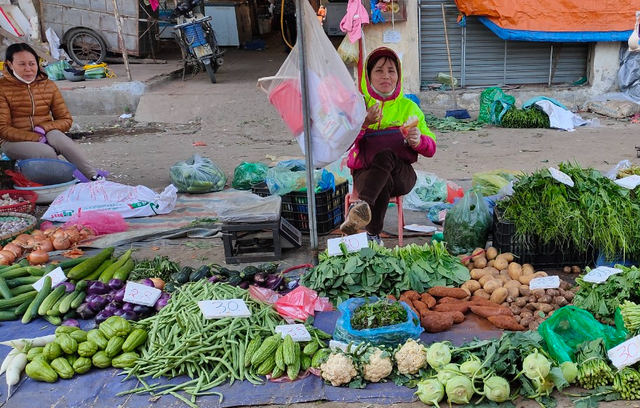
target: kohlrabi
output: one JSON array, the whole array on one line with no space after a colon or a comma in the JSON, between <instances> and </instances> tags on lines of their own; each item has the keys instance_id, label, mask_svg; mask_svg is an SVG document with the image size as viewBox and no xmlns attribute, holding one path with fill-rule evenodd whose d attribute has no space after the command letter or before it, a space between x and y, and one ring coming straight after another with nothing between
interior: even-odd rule
<instances>
[{"instance_id":1,"label":"kohlrabi","mask_svg":"<svg viewBox=\"0 0 640 408\"><path fill-rule=\"evenodd\" d=\"M427 353L427 361L429 365L437 370L441 367L447 364L451 361L451 352L449 347L446 343L442 342L440 343L434 343L429 346Z\"/></svg>"},{"instance_id":2,"label":"kohlrabi","mask_svg":"<svg viewBox=\"0 0 640 408\"><path fill-rule=\"evenodd\" d=\"M546 378L550 371L551 367L551 362L543 355L536 349L533 353L529 354L523 361L523 371L526 377L532 380L536 379L543 380Z\"/></svg>"},{"instance_id":3,"label":"kohlrabi","mask_svg":"<svg viewBox=\"0 0 640 408\"><path fill-rule=\"evenodd\" d=\"M461 375L461 373L457 364L450 363L440 368L437 373L437 378L442 384L446 386L447 382L452 378Z\"/></svg>"},{"instance_id":4,"label":"kohlrabi","mask_svg":"<svg viewBox=\"0 0 640 408\"><path fill-rule=\"evenodd\" d=\"M459 375L449 379L445 387L447 398L450 403L459 404L468 404L474 393L473 388L471 381L468 377L463 375Z\"/></svg>"},{"instance_id":5,"label":"kohlrabi","mask_svg":"<svg viewBox=\"0 0 640 408\"><path fill-rule=\"evenodd\" d=\"M484 390L483 394L491 401L499 402L503 402L509 399L510 395L510 386L507 380L502 377L494 375L484 381Z\"/></svg>"},{"instance_id":6,"label":"kohlrabi","mask_svg":"<svg viewBox=\"0 0 640 408\"><path fill-rule=\"evenodd\" d=\"M444 386L437 379L433 378L420 381L417 385L417 390L415 393L422 402L429 405L434 405L435 407L439 407L439 402L443 399L445 391L444 390Z\"/></svg>"}]
</instances>

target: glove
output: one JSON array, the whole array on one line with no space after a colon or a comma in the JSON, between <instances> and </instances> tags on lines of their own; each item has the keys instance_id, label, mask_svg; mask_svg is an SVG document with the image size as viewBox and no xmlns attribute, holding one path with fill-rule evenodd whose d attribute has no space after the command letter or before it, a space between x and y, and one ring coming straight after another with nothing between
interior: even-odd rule
<instances>
[{"instance_id":1,"label":"glove","mask_svg":"<svg viewBox=\"0 0 640 408\"><path fill-rule=\"evenodd\" d=\"M47 143L47 139L46 136L41 136L39 140L37 141L41 143L45 143L45 144Z\"/></svg>"},{"instance_id":2,"label":"glove","mask_svg":"<svg viewBox=\"0 0 640 408\"><path fill-rule=\"evenodd\" d=\"M45 134L46 136L46 131L40 126L35 126L34 128L34 132L38 133L44 136Z\"/></svg>"}]
</instances>

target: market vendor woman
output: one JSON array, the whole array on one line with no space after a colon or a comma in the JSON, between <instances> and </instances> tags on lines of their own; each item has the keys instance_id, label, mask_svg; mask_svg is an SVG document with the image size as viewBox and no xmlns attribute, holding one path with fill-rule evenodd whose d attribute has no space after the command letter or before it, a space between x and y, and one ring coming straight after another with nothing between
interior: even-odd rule
<instances>
[{"instance_id":1,"label":"market vendor woman","mask_svg":"<svg viewBox=\"0 0 640 408\"><path fill-rule=\"evenodd\" d=\"M431 158L436 152L435 136L427 126L423 114L418 105L403 95L401 66L398 56L389 48L378 48L371 53L363 65L361 85L367 107L367 114L362 129L349 153L347 165L353 171L354 189L358 194L359 200L350 209L345 221L340 228L344 234L356 234L361 228L366 228L369 239L381 243L380 237L390 197L405 195L411 191L416 181L416 174L411 164L416 162L419 154Z\"/></svg>"},{"instance_id":2,"label":"market vendor woman","mask_svg":"<svg viewBox=\"0 0 640 408\"><path fill-rule=\"evenodd\" d=\"M0 80L0 147L5 155L14 160L41 158L57 159L59 154L76 166L87 179L94 181L103 179L91 165L85 153L65 134L71 127L73 121L60 92L54 82L48 79L47 75L41 71L36 52L27 44L19 43L7 47L3 76Z\"/></svg>"}]
</instances>

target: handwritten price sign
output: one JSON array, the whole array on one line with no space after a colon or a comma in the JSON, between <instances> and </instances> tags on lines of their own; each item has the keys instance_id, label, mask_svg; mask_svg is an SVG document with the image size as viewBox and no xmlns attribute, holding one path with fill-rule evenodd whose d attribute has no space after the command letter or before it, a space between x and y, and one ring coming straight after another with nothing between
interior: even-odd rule
<instances>
[{"instance_id":1,"label":"handwritten price sign","mask_svg":"<svg viewBox=\"0 0 640 408\"><path fill-rule=\"evenodd\" d=\"M327 240L327 245L328 251L330 256L342 255L342 252L340 248L340 244L343 243L346 245L348 252L357 252L364 248L368 248L368 243L366 233L358 233L360 234L351 235Z\"/></svg>"},{"instance_id":2,"label":"handwritten price sign","mask_svg":"<svg viewBox=\"0 0 640 408\"><path fill-rule=\"evenodd\" d=\"M133 282L127 282L125 289L124 301L130 303L147 306L153 306L161 295L161 290L148 286L140 284Z\"/></svg>"},{"instance_id":3,"label":"handwritten price sign","mask_svg":"<svg viewBox=\"0 0 640 408\"><path fill-rule=\"evenodd\" d=\"M552 289L559 288L560 284L560 280L558 276L547 276L549 277L544 277L532 279L529 285L531 290L538 289Z\"/></svg>"},{"instance_id":4,"label":"handwritten price sign","mask_svg":"<svg viewBox=\"0 0 640 408\"><path fill-rule=\"evenodd\" d=\"M624 272L622 270L609 267L601 266L592 270L588 273L583 278L585 282L594 283L601 283L606 281L610 276Z\"/></svg>"},{"instance_id":5,"label":"handwritten price sign","mask_svg":"<svg viewBox=\"0 0 640 408\"><path fill-rule=\"evenodd\" d=\"M621 369L626 366L628 366L640 361L640 335L624 342L608 351L608 357L617 368Z\"/></svg>"},{"instance_id":6,"label":"handwritten price sign","mask_svg":"<svg viewBox=\"0 0 640 408\"><path fill-rule=\"evenodd\" d=\"M44 284L44 280L46 276L51 277L52 283L52 288L57 286L63 282L67 281L67 278L63 271L59 266L57 268L45 275L40 279L33 284L32 286L39 292L42 288Z\"/></svg>"},{"instance_id":7,"label":"handwritten price sign","mask_svg":"<svg viewBox=\"0 0 640 408\"><path fill-rule=\"evenodd\" d=\"M311 335L303 324L293 324L289 325L282 325L276 326L275 331L277 333L281 333L283 338L288 334L292 337L295 342L305 342L311 340Z\"/></svg>"},{"instance_id":8,"label":"handwritten price sign","mask_svg":"<svg viewBox=\"0 0 640 408\"><path fill-rule=\"evenodd\" d=\"M212 319L228 317L251 317L251 312L242 299L230 299L228 300L219 300L199 301L198 306L206 319Z\"/></svg>"}]
</instances>

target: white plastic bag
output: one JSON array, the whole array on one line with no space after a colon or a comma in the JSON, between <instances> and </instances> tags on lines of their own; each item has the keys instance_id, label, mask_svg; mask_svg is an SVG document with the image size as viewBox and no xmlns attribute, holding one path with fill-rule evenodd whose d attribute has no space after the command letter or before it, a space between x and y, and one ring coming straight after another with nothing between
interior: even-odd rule
<instances>
[{"instance_id":1,"label":"white plastic bag","mask_svg":"<svg viewBox=\"0 0 640 408\"><path fill-rule=\"evenodd\" d=\"M348 66L353 67L357 65L359 60L359 42L351 43L349 36L345 36L338 48L338 53L344 63Z\"/></svg>"},{"instance_id":2,"label":"white plastic bag","mask_svg":"<svg viewBox=\"0 0 640 408\"><path fill-rule=\"evenodd\" d=\"M218 219L223 222L265 222L278 220L280 216L281 204L281 197L276 195L261 197L252 193L247 191L239 194L235 194L213 206L217 214Z\"/></svg>"},{"instance_id":3,"label":"white plastic bag","mask_svg":"<svg viewBox=\"0 0 640 408\"><path fill-rule=\"evenodd\" d=\"M163 192L159 194L145 186L129 186L107 181L80 183L69 188L55 199L42 217L43 220L65 222L79 210L86 211L105 210L118 212L125 218L143 217L169 213L174 209L177 199L177 188L170 184Z\"/></svg>"},{"instance_id":4,"label":"white plastic bag","mask_svg":"<svg viewBox=\"0 0 640 408\"><path fill-rule=\"evenodd\" d=\"M366 115L364 100L352 77L318 22L314 11L309 2L303 2L304 6L305 42L304 46L307 51L306 68L308 87L309 114L311 121L311 133L313 163L316 168L323 167L338 159L351 146L359 132ZM258 80L259 87L266 91L270 102L278 111L291 132L296 138L303 152L307 152L304 143L302 105L300 87L299 44L296 44L275 76ZM263 89L262 84L266 81L271 81L267 89Z\"/></svg>"}]
</instances>

